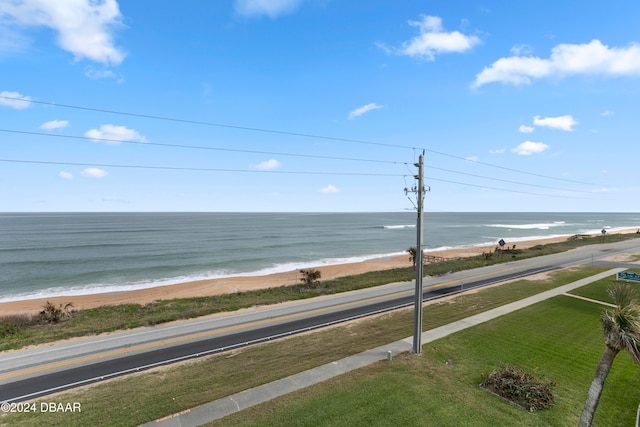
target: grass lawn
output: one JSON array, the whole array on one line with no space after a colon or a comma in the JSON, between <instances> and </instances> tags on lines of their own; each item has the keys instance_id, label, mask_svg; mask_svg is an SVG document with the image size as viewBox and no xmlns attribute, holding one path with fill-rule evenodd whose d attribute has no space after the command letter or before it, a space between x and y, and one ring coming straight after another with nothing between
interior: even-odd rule
<instances>
[{"instance_id":1,"label":"grass lawn","mask_svg":"<svg viewBox=\"0 0 640 427\"><path fill-rule=\"evenodd\" d=\"M54 426L133 426L196 406L366 350L410 336L413 324L413 308L351 323L164 368L116 379L43 398L37 401L82 402L82 414L13 414L0 417L0 425L23 426L41 425ZM320 400L321 390L329 390L322 399L330 399L333 393L344 393L347 403L344 410L367 420L366 407L376 416L377 407L389 404L400 406L417 398L416 405L434 401L432 411L444 411L441 417L455 420L458 414L468 414L467 405L468 395L487 403L473 406L479 414L488 411L493 418L493 407L503 408L495 416L499 418L504 411L512 411L503 419L512 420L523 414L477 388L481 372L487 373L501 362L519 362L509 356L513 346L502 342L508 334L525 340L524 359L534 361L526 356L535 348L544 328L526 318L519 317L505 326L500 319L453 337L457 342L441 340L434 345L425 344L423 356L407 355L395 358L392 364L378 364L303 391L293 398L293 402L304 402L304 395ZM516 281L425 306L424 329L430 329L607 270L601 266L554 271L547 279ZM588 329L577 331L577 336L593 343L594 348L586 367L579 364L577 370L585 370L583 380L577 388L577 400L582 401L603 345L598 326L598 308L595 304L579 301L586 312L579 324ZM295 408L281 398L257 417L281 425L290 425L291 419L270 417L281 413L279 407ZM583 407L581 401L575 409L559 406L549 411L563 419ZM494 340L479 333L494 323L504 326L495 333L501 340ZM318 403L315 411L339 410L340 401L332 404ZM549 340L543 345L563 348L562 338L541 336ZM425 422L425 408L420 408L416 422L404 422L414 426ZM305 418L289 414L314 426L323 418ZM352 400L358 394L369 395L372 400L365 403ZM553 313L563 325L566 309L561 306L559 314ZM570 347L564 355L571 365L574 352ZM227 426L244 422L245 418L225 422ZM488 353L480 364L476 352ZM566 386L564 380L550 378L560 383L559 390ZM476 334L477 343L470 341L469 332ZM542 315L543 322L552 322L547 313ZM254 414L254 409L242 413L244 418ZM443 360L450 360L456 366L446 367ZM383 410L400 418L406 415ZM526 414L531 420L541 416ZM405 397L409 383L410 396ZM363 384L364 378L372 384Z\"/></svg>"},{"instance_id":2,"label":"grass lawn","mask_svg":"<svg viewBox=\"0 0 640 427\"><path fill-rule=\"evenodd\" d=\"M569 293L609 303L613 303L613 299L608 295L607 290L615 282L614 278L609 279L603 279L577 289ZM633 288L640 294L640 283L632 282L624 282ZM629 270L640 274L640 270L636 269L631 269Z\"/></svg>"},{"instance_id":3,"label":"grass lawn","mask_svg":"<svg viewBox=\"0 0 640 427\"><path fill-rule=\"evenodd\" d=\"M390 362L381 362L244 411L211 424L218 426L351 426L356 425L379 426L397 425L410 426L575 426L578 421L587 390L604 347L604 341L599 324L599 316L602 306L566 296L560 296L423 346L423 355L404 354ZM478 388L482 373L487 374L504 362L537 371L550 381L558 384L554 387L555 407L529 414ZM593 426L633 426L640 397L640 371L627 354L620 353L608 378Z\"/></svg>"}]
</instances>

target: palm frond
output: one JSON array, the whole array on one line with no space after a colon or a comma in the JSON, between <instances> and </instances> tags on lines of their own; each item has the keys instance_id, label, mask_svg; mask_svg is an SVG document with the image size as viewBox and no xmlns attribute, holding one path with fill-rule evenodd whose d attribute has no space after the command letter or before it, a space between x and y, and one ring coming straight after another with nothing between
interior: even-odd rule
<instances>
[{"instance_id":1,"label":"palm frond","mask_svg":"<svg viewBox=\"0 0 640 427\"><path fill-rule=\"evenodd\" d=\"M627 284L619 283L610 288L606 291L609 295L614 301L615 305L620 309L625 309L625 308L638 305L638 295L636 291Z\"/></svg>"},{"instance_id":2,"label":"palm frond","mask_svg":"<svg viewBox=\"0 0 640 427\"><path fill-rule=\"evenodd\" d=\"M601 321L606 339L606 345L612 349L619 351L626 350L630 355L635 363L640 363L640 300L636 291L628 285L624 284L618 284L607 290L607 293L614 299L615 308L602 312Z\"/></svg>"}]
</instances>

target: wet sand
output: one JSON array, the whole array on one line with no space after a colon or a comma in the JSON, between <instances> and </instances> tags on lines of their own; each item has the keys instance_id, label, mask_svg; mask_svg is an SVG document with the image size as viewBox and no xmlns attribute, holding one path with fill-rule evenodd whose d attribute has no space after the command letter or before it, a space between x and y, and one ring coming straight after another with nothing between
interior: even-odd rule
<instances>
[{"instance_id":1,"label":"wet sand","mask_svg":"<svg viewBox=\"0 0 640 427\"><path fill-rule=\"evenodd\" d=\"M261 276L223 278L197 281L138 290L77 296L67 296L0 303L0 316L15 314L36 314L41 311L44 304L48 301L56 305L61 304L72 303L75 309L84 309L93 308L105 305L115 305L127 303L133 303L144 304L159 300L219 295L227 293L240 292L300 283L301 276L298 270L294 271ZM371 260L363 262L316 267L321 273L321 280L325 280L368 272L404 267L410 267L412 264L408 254L400 256ZM428 255L447 258L464 257L477 255L496 249L492 246L464 248L424 253ZM515 243L517 249L525 249L540 244L559 242L567 240L567 236L553 238L524 241ZM636 229L619 231L621 233L632 233ZM513 246L507 242L507 246Z\"/></svg>"}]
</instances>

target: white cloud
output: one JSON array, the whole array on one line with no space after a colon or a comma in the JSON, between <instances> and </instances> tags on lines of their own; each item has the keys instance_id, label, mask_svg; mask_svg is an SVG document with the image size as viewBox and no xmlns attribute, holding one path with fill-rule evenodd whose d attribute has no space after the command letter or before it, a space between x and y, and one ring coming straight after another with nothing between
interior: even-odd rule
<instances>
[{"instance_id":1,"label":"white cloud","mask_svg":"<svg viewBox=\"0 0 640 427\"><path fill-rule=\"evenodd\" d=\"M274 159L269 159L258 164L256 167L257 170L270 170L278 168L282 165L281 164L280 162Z\"/></svg>"},{"instance_id":2,"label":"white cloud","mask_svg":"<svg viewBox=\"0 0 640 427\"><path fill-rule=\"evenodd\" d=\"M542 116L534 116L534 126L547 127L567 131L574 131L573 127L579 123L575 121L571 115L565 115L566 116L540 118Z\"/></svg>"},{"instance_id":3,"label":"white cloud","mask_svg":"<svg viewBox=\"0 0 640 427\"><path fill-rule=\"evenodd\" d=\"M302 2L302 0L235 0L235 8L238 13L244 15L267 15L272 18L274 18L280 15L293 12Z\"/></svg>"},{"instance_id":4,"label":"white cloud","mask_svg":"<svg viewBox=\"0 0 640 427\"><path fill-rule=\"evenodd\" d=\"M118 78L118 75L112 71L103 69L102 70L91 67L87 67L84 72L85 76L94 80L107 79L114 79L123 80L120 78Z\"/></svg>"},{"instance_id":5,"label":"white cloud","mask_svg":"<svg viewBox=\"0 0 640 427\"><path fill-rule=\"evenodd\" d=\"M57 41L61 48L71 53L78 59L86 58L100 63L117 65L124 59L125 54L113 44L113 37L114 29L122 26L122 17L116 0L58 0L54 1L42 0L31 0L13 1L1 0L0 17L4 22L12 25L14 33L27 27L47 27L57 32Z\"/></svg>"},{"instance_id":6,"label":"white cloud","mask_svg":"<svg viewBox=\"0 0 640 427\"><path fill-rule=\"evenodd\" d=\"M333 185L330 184L326 187L321 189L320 191L325 194L336 193L340 191L338 188Z\"/></svg>"},{"instance_id":7,"label":"white cloud","mask_svg":"<svg viewBox=\"0 0 640 427\"><path fill-rule=\"evenodd\" d=\"M480 39L475 36L468 36L456 31L448 32L444 31L441 17L421 15L421 21L409 21L409 25L419 28L419 35L403 43L400 48L394 49L389 49L382 45L378 45L388 53L396 53L396 54L422 58L431 61L435 59L436 54L456 52L457 53L468 51L476 45L480 43Z\"/></svg>"},{"instance_id":8,"label":"white cloud","mask_svg":"<svg viewBox=\"0 0 640 427\"><path fill-rule=\"evenodd\" d=\"M606 117L614 114L614 112L609 110L605 110L602 114L601 112L601 116Z\"/></svg>"},{"instance_id":9,"label":"white cloud","mask_svg":"<svg viewBox=\"0 0 640 427\"><path fill-rule=\"evenodd\" d=\"M640 45L634 43L625 48L610 48L596 39L587 44L559 44L552 49L550 58L546 59L530 56L514 56L501 58L477 74L473 87L478 87L488 83L497 82L507 83L515 85L531 84L533 79L549 77L560 77L583 74L592 75L623 76L640 76Z\"/></svg>"},{"instance_id":10,"label":"white cloud","mask_svg":"<svg viewBox=\"0 0 640 427\"><path fill-rule=\"evenodd\" d=\"M94 178L102 178L107 176L108 172L98 168L87 168L82 171L81 174L83 177Z\"/></svg>"},{"instance_id":11,"label":"white cloud","mask_svg":"<svg viewBox=\"0 0 640 427\"><path fill-rule=\"evenodd\" d=\"M519 132L524 133L530 133L534 132L535 128L530 126L521 125L519 128Z\"/></svg>"},{"instance_id":12,"label":"white cloud","mask_svg":"<svg viewBox=\"0 0 640 427\"><path fill-rule=\"evenodd\" d=\"M133 129L129 129L124 126L117 126L109 124L101 125L99 129L92 129L86 132L85 136L95 141L100 141L108 143L119 143L124 141L147 142L146 138Z\"/></svg>"},{"instance_id":13,"label":"white cloud","mask_svg":"<svg viewBox=\"0 0 640 427\"><path fill-rule=\"evenodd\" d=\"M494 150L489 150L489 153L493 155L494 154L503 154L507 151L506 150L505 148L502 148Z\"/></svg>"},{"instance_id":14,"label":"white cloud","mask_svg":"<svg viewBox=\"0 0 640 427\"><path fill-rule=\"evenodd\" d=\"M348 120L352 120L370 111L378 109L383 108L382 106L378 105L375 103L371 103L355 109L349 113Z\"/></svg>"},{"instance_id":15,"label":"white cloud","mask_svg":"<svg viewBox=\"0 0 640 427\"><path fill-rule=\"evenodd\" d=\"M525 44L520 44L513 46L510 50L510 51L514 56L529 55L533 52L533 48L529 45Z\"/></svg>"},{"instance_id":16,"label":"white cloud","mask_svg":"<svg viewBox=\"0 0 640 427\"><path fill-rule=\"evenodd\" d=\"M61 171L58 175L60 179L70 180L74 178L73 174L70 173L65 171Z\"/></svg>"},{"instance_id":17,"label":"white cloud","mask_svg":"<svg viewBox=\"0 0 640 427\"><path fill-rule=\"evenodd\" d=\"M519 155L530 155L543 152L549 148L548 145L541 142L537 142L525 141L516 147L510 150Z\"/></svg>"},{"instance_id":18,"label":"white cloud","mask_svg":"<svg viewBox=\"0 0 640 427\"><path fill-rule=\"evenodd\" d=\"M54 121L50 121L46 122L39 126L39 129L48 130L53 130L62 129L66 128L69 124L70 123L66 120L52 120Z\"/></svg>"},{"instance_id":19,"label":"white cloud","mask_svg":"<svg viewBox=\"0 0 640 427\"><path fill-rule=\"evenodd\" d=\"M17 92L2 91L0 94L0 105L5 106L16 109L23 109L28 108L31 104L30 102L26 102L31 100L30 96L25 96Z\"/></svg>"},{"instance_id":20,"label":"white cloud","mask_svg":"<svg viewBox=\"0 0 640 427\"><path fill-rule=\"evenodd\" d=\"M464 158L468 161L475 162L476 162L480 159L476 156L472 156Z\"/></svg>"}]
</instances>

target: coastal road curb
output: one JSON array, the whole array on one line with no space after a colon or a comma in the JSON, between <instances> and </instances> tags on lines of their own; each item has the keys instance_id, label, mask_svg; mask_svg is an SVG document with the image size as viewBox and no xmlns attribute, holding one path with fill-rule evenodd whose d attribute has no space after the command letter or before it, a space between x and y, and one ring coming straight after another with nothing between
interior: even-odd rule
<instances>
[{"instance_id":1,"label":"coastal road curb","mask_svg":"<svg viewBox=\"0 0 640 427\"><path fill-rule=\"evenodd\" d=\"M404 339L336 361L269 383L247 390L156 420L141 425L141 427L196 427L270 400L374 363L389 358L389 351L393 356L412 350L413 337L409 337ZM535 295L455 322L422 333L423 344L445 337L451 334L494 319L517 310L565 293L585 285L605 278L625 270L625 268L615 268Z\"/></svg>"}]
</instances>

